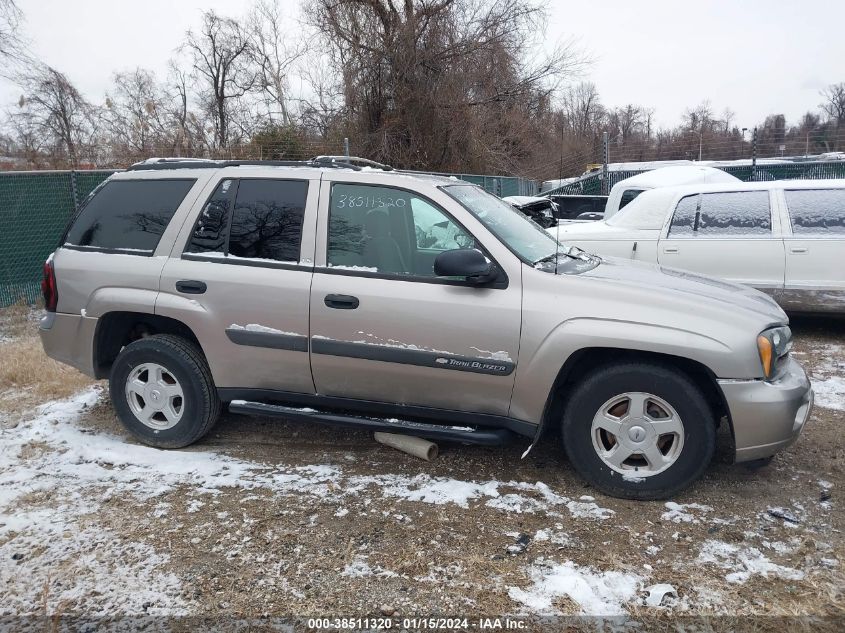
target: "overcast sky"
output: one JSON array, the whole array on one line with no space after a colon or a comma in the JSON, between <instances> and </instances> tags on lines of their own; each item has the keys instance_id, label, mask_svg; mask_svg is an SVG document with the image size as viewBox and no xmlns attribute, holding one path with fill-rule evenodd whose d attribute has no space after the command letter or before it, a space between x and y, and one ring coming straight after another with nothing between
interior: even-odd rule
<instances>
[{"instance_id":1,"label":"overcast sky","mask_svg":"<svg viewBox=\"0 0 845 633\"><path fill-rule=\"evenodd\" d=\"M831 83L845 81L845 0L823 0L811 3L794 0L706 0L698 3L685 0L553 0L549 2L548 41L575 37L594 59L585 77L596 84L605 105L616 106L633 103L654 107L659 125L676 125L685 109L708 99L717 115L729 106L736 114L735 125L749 128L771 113L783 113L791 123L820 103L819 90ZM66 73L91 101L101 102L114 72L143 66L163 77L167 63L188 29L198 27L201 9L210 8L232 16L242 15L250 4L248 0L145 0L138 2L111 0L17 0L26 17L24 27L36 56ZM16 102L21 92L5 82L0 85L0 107ZM283 0L291 17L296 13L293 0Z\"/></svg>"}]
</instances>

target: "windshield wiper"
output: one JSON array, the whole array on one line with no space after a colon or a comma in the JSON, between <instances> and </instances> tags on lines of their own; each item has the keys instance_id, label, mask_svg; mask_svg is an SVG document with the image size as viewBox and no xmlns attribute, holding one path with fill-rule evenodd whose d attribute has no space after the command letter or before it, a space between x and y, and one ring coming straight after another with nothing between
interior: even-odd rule
<instances>
[{"instance_id":1,"label":"windshield wiper","mask_svg":"<svg viewBox=\"0 0 845 633\"><path fill-rule=\"evenodd\" d=\"M532 263L536 266L537 264L554 261L558 256L562 255L567 256L573 259L581 259L580 254L585 253L582 249L570 245L546 256ZM573 253L577 250L580 253Z\"/></svg>"}]
</instances>

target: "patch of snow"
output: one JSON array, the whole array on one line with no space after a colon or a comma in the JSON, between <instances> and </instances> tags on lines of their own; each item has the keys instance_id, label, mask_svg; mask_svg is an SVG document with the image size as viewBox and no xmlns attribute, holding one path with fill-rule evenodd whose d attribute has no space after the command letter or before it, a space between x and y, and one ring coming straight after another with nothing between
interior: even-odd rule
<instances>
[{"instance_id":1,"label":"patch of snow","mask_svg":"<svg viewBox=\"0 0 845 633\"><path fill-rule=\"evenodd\" d=\"M708 512L712 511L712 507L705 505L695 503L685 504L680 504L673 502L666 502L665 506L668 510L661 515L661 520L666 521L670 521L674 523L699 523L700 519L688 511L693 510L703 512Z\"/></svg>"},{"instance_id":2,"label":"patch of snow","mask_svg":"<svg viewBox=\"0 0 845 633\"><path fill-rule=\"evenodd\" d=\"M773 563L755 547L745 547L714 540L708 540L703 545L697 559L698 564L713 564L724 569L733 570L724 577L730 583L742 584L755 575L766 577L773 576L793 580L799 580L804 578L804 573L798 570Z\"/></svg>"},{"instance_id":3,"label":"patch of snow","mask_svg":"<svg viewBox=\"0 0 845 633\"><path fill-rule=\"evenodd\" d=\"M229 325L228 329L236 330L240 330L252 332L258 332L292 336L305 336L296 332L288 331L284 331L267 326L253 323L245 325L233 324Z\"/></svg>"},{"instance_id":4,"label":"patch of snow","mask_svg":"<svg viewBox=\"0 0 845 633\"><path fill-rule=\"evenodd\" d=\"M622 477L624 481L631 483L642 483L645 481L645 477L642 477L625 473Z\"/></svg>"},{"instance_id":5,"label":"patch of snow","mask_svg":"<svg viewBox=\"0 0 845 633\"><path fill-rule=\"evenodd\" d=\"M345 577L360 578L371 576L375 576L385 578L396 577L400 575L390 570L386 570L379 566L371 567L363 556L357 556L350 564L346 565L340 575Z\"/></svg>"},{"instance_id":6,"label":"patch of snow","mask_svg":"<svg viewBox=\"0 0 845 633\"><path fill-rule=\"evenodd\" d=\"M639 575L617 571L600 572L591 567L582 567L570 561L560 564L540 560L528 570L533 585L526 589L515 587L509 587L508 594L511 599L522 604L528 612L544 615L557 615L561 613L553 607L553 601L558 598L567 596L580 607L582 613L586 615L626 615L625 605L635 598L642 584L643 578Z\"/></svg>"},{"instance_id":7,"label":"patch of snow","mask_svg":"<svg viewBox=\"0 0 845 633\"><path fill-rule=\"evenodd\" d=\"M815 397L815 405L824 408L841 411L845 411L845 378L838 376L833 376L823 379L812 379L812 386Z\"/></svg>"},{"instance_id":8,"label":"patch of snow","mask_svg":"<svg viewBox=\"0 0 845 633\"><path fill-rule=\"evenodd\" d=\"M378 268L374 267L354 265L341 265L329 264L328 267L335 270L359 271L370 272L378 272Z\"/></svg>"},{"instance_id":9,"label":"patch of snow","mask_svg":"<svg viewBox=\"0 0 845 633\"><path fill-rule=\"evenodd\" d=\"M493 351L481 349L472 345L470 348L482 354L486 354L488 356L484 359L512 362L512 359L507 351Z\"/></svg>"}]
</instances>

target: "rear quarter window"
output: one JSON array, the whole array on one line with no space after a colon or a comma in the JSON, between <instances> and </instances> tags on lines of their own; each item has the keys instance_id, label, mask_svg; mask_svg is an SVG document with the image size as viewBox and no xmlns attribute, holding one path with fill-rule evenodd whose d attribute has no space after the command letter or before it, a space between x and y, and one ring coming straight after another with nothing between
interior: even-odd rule
<instances>
[{"instance_id":1,"label":"rear quarter window","mask_svg":"<svg viewBox=\"0 0 845 633\"><path fill-rule=\"evenodd\" d=\"M744 192L722 192L698 194L682 198L678 204L672 219L668 237L715 238L735 237L752 238L770 238L772 230L768 191L746 191Z\"/></svg>"},{"instance_id":2,"label":"rear quarter window","mask_svg":"<svg viewBox=\"0 0 845 633\"><path fill-rule=\"evenodd\" d=\"M785 191L790 218L794 235L814 235L819 236L832 235L841 236L845 235L845 189L833 189L819 190L789 190Z\"/></svg>"},{"instance_id":3,"label":"rear quarter window","mask_svg":"<svg viewBox=\"0 0 845 633\"><path fill-rule=\"evenodd\" d=\"M196 181L192 179L146 179L142 180L109 180L87 200L65 235L64 245L112 250L135 251L151 254L157 246L174 213Z\"/></svg>"}]
</instances>

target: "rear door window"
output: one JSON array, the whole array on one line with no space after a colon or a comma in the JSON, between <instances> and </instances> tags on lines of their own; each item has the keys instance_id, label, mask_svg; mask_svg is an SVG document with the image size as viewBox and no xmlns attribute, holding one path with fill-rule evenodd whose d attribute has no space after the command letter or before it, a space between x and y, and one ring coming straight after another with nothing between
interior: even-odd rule
<instances>
[{"instance_id":1,"label":"rear door window","mask_svg":"<svg viewBox=\"0 0 845 633\"><path fill-rule=\"evenodd\" d=\"M237 257L267 259L284 262L298 262L299 258L302 228L308 185L305 181L266 179L246 179L239 182L232 218L229 241L229 253Z\"/></svg>"},{"instance_id":2,"label":"rear door window","mask_svg":"<svg viewBox=\"0 0 845 633\"><path fill-rule=\"evenodd\" d=\"M771 236L772 226L768 191L749 191L745 192L719 192L699 194L681 199L673 216L669 232L669 237L714 238L736 237L751 238L765 238Z\"/></svg>"},{"instance_id":3,"label":"rear door window","mask_svg":"<svg viewBox=\"0 0 845 633\"><path fill-rule=\"evenodd\" d=\"M794 235L802 236L817 235L815 236L845 235L845 189L836 189L820 190L789 190L785 192L792 228Z\"/></svg>"},{"instance_id":4,"label":"rear door window","mask_svg":"<svg viewBox=\"0 0 845 633\"><path fill-rule=\"evenodd\" d=\"M195 179L146 179L142 180L114 180L106 182L84 205L65 236L64 244L73 246L107 250L116 250L148 255L153 253L175 212L195 182Z\"/></svg>"},{"instance_id":5,"label":"rear door window","mask_svg":"<svg viewBox=\"0 0 845 633\"><path fill-rule=\"evenodd\" d=\"M217 187L200 213L185 252L209 255L213 253L240 258L258 259L290 263L299 262L302 227L308 188L307 181L272 179L224 179Z\"/></svg>"}]
</instances>

